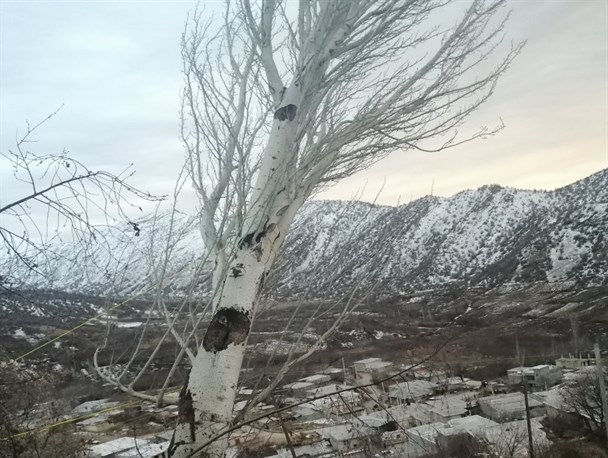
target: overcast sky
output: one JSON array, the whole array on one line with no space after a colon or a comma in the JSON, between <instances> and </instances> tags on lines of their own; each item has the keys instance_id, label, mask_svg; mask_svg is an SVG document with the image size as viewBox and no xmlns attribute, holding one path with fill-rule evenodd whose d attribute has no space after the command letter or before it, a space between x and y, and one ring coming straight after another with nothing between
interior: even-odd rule
<instances>
[{"instance_id":1,"label":"overcast sky","mask_svg":"<svg viewBox=\"0 0 608 458\"><path fill-rule=\"evenodd\" d=\"M25 128L25 120L37 121L64 104L60 114L37 136L39 152L59 151L65 146L73 156L94 168L103 168L118 172L133 161L137 172L135 183L155 193L170 192L184 154L177 137L180 82L179 40L187 12L193 8L196 2L160 1L0 1L1 15L1 137L0 146L3 152L14 144L16 130ZM398 152L368 170L341 182L320 197L350 199L357 190L366 187L364 198L371 199L385 182L379 201L388 205L429 194L433 185L434 194L448 196L465 189L493 183L523 188L553 189L608 167L608 72L607 1L511 1L513 12L507 34L515 41L528 39L527 46L500 83L493 99L470 119L469 128L505 122L507 128L494 138L469 144L440 153ZM2 170L2 194L10 193L11 182L6 170ZM202 1L212 8L219 4Z\"/></svg>"}]
</instances>

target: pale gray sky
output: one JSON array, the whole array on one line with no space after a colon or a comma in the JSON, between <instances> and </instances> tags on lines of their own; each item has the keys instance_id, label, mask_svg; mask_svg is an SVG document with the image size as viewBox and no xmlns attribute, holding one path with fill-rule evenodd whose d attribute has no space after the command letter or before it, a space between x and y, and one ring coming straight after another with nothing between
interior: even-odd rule
<instances>
[{"instance_id":1,"label":"pale gray sky","mask_svg":"<svg viewBox=\"0 0 608 458\"><path fill-rule=\"evenodd\" d=\"M117 172L133 161L137 172L135 183L155 193L169 193L184 154L177 138L180 82L179 40L187 12L196 5L191 1L0 1L1 55L0 148L5 151L14 144L15 130L24 128L25 120L37 121L65 103L60 115L38 135L40 151L57 151L65 147L78 159L95 168L105 168ZM608 166L608 13L606 0L541 1L511 1L513 12L507 33L515 42L526 38L529 43L500 83L493 99L471 118L469 128L496 124L501 117L508 127L495 137L440 153L428 154L417 152L396 153L371 168L338 184L320 197L347 199L366 185L365 198L371 199L385 181L380 203L395 204L428 194L434 181L434 194L445 195L491 183L527 188L549 189L562 186ZM1 172L3 194L11 191L11 182L5 170ZM213 10L219 2L202 2Z\"/></svg>"}]
</instances>

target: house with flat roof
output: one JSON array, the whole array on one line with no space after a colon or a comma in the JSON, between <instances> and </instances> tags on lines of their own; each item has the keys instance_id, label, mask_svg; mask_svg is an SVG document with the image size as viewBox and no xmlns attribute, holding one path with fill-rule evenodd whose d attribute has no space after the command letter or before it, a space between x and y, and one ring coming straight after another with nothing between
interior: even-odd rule
<instances>
[{"instance_id":1,"label":"house with flat roof","mask_svg":"<svg viewBox=\"0 0 608 458\"><path fill-rule=\"evenodd\" d=\"M561 369L556 366L545 364L529 367L524 367L522 366L510 369L507 372L508 383L511 385L518 385L525 383L532 388L546 389L559 383L562 378Z\"/></svg>"},{"instance_id":2,"label":"house with flat roof","mask_svg":"<svg viewBox=\"0 0 608 458\"><path fill-rule=\"evenodd\" d=\"M393 422L396 422L400 428L406 428L414 425L411 420L411 409L413 407L402 404L396 406L388 407L375 411L367 413L362 413L357 416L358 420L359 421L373 427L382 427Z\"/></svg>"},{"instance_id":3,"label":"house with flat roof","mask_svg":"<svg viewBox=\"0 0 608 458\"><path fill-rule=\"evenodd\" d=\"M438 441L439 432L449 427L443 423L432 423L410 428L405 430L409 442L414 445L424 454L431 454L436 453Z\"/></svg>"},{"instance_id":4,"label":"house with flat roof","mask_svg":"<svg viewBox=\"0 0 608 458\"><path fill-rule=\"evenodd\" d=\"M304 395L309 390L314 388L315 384L310 382L304 381L297 381L286 385L285 384L283 388L291 392L295 395Z\"/></svg>"},{"instance_id":5,"label":"house with flat roof","mask_svg":"<svg viewBox=\"0 0 608 458\"><path fill-rule=\"evenodd\" d=\"M475 441L481 444L491 456L510 457L528 457L528 437L526 420L519 420L503 423L498 423L492 420L476 415L448 421L448 427L438 431L437 442L442 448L446 448L453 444L462 443L462 439ZM548 440L539 421L533 419L531 423L532 437L536 450L549 445Z\"/></svg>"},{"instance_id":6,"label":"house with flat roof","mask_svg":"<svg viewBox=\"0 0 608 458\"><path fill-rule=\"evenodd\" d=\"M437 384L426 380L412 380L398 383L393 385L388 388L388 398L391 405L405 404L410 403L414 400L422 399L422 398L427 397L433 394Z\"/></svg>"},{"instance_id":7,"label":"house with flat roof","mask_svg":"<svg viewBox=\"0 0 608 458\"><path fill-rule=\"evenodd\" d=\"M370 357L372 358L361 359L363 360L355 361L353 364L354 369L356 372L359 371L366 370L370 365L371 364L379 362L383 361L381 360L383 359L376 357Z\"/></svg>"},{"instance_id":8,"label":"house with flat roof","mask_svg":"<svg viewBox=\"0 0 608 458\"><path fill-rule=\"evenodd\" d=\"M561 415L570 415L575 413L575 409L565 402L562 391L558 386L549 390L540 392L530 393L530 398L537 400L545 405L546 413L549 417L557 417Z\"/></svg>"},{"instance_id":9,"label":"house with flat roof","mask_svg":"<svg viewBox=\"0 0 608 458\"><path fill-rule=\"evenodd\" d=\"M373 383L378 383L389 376L391 372L395 370L393 363L387 361L383 361L374 361L361 365L359 369L355 368L355 383L358 385L365 385Z\"/></svg>"},{"instance_id":10,"label":"house with flat roof","mask_svg":"<svg viewBox=\"0 0 608 458\"><path fill-rule=\"evenodd\" d=\"M473 408L476 404L476 400L471 393L464 392L453 394L445 395L429 399L419 403L418 404L419 409L425 413L430 422L442 422L446 423L451 420L463 417L470 415Z\"/></svg>"},{"instance_id":11,"label":"house with flat roof","mask_svg":"<svg viewBox=\"0 0 608 458\"><path fill-rule=\"evenodd\" d=\"M473 380L465 377L448 377L445 379L441 379L438 381L438 385L435 392L442 393L446 393L469 390L477 390L481 388L482 382Z\"/></svg>"},{"instance_id":12,"label":"house with flat roof","mask_svg":"<svg viewBox=\"0 0 608 458\"><path fill-rule=\"evenodd\" d=\"M332 458L337 456L337 453L328 441L321 441L313 444L293 447L293 450L297 457L322 458ZM275 454L267 458L292 458L293 456L292 451L288 448L277 449Z\"/></svg>"},{"instance_id":13,"label":"house with flat roof","mask_svg":"<svg viewBox=\"0 0 608 458\"><path fill-rule=\"evenodd\" d=\"M442 448L447 449L453 444L458 443L462 443L463 440L476 440L479 436L483 435L485 430L490 427L496 426L499 424L494 421L478 415L469 416L451 420L447 423L448 427L445 429L439 431L437 442Z\"/></svg>"},{"instance_id":14,"label":"house with flat roof","mask_svg":"<svg viewBox=\"0 0 608 458\"><path fill-rule=\"evenodd\" d=\"M485 397L478 400L479 407L484 416L498 422L503 422L524 419L526 415L526 410L523 392L515 392L507 394ZM541 416L545 414L545 408L543 404L530 396L528 401L531 417Z\"/></svg>"},{"instance_id":15,"label":"house with flat roof","mask_svg":"<svg viewBox=\"0 0 608 458\"><path fill-rule=\"evenodd\" d=\"M373 428L362 425L347 423L349 424L337 425L324 430L324 435L328 438L338 457L361 458L369 456L373 456L375 452L381 450L381 440L380 433Z\"/></svg>"},{"instance_id":16,"label":"house with flat roof","mask_svg":"<svg viewBox=\"0 0 608 458\"><path fill-rule=\"evenodd\" d=\"M331 376L327 374L317 374L309 376L300 379L299 382L311 383L315 385L321 385L325 383L327 383L331 381Z\"/></svg>"},{"instance_id":17,"label":"house with flat roof","mask_svg":"<svg viewBox=\"0 0 608 458\"><path fill-rule=\"evenodd\" d=\"M149 437L143 438L124 437L103 443L90 446L85 452L86 458L128 458L132 457L145 458L164 458L168 456L167 452L170 441Z\"/></svg>"},{"instance_id":18,"label":"house with flat roof","mask_svg":"<svg viewBox=\"0 0 608 458\"><path fill-rule=\"evenodd\" d=\"M347 415L356 413L363 410L362 395L355 390L351 390L352 386L340 384L331 384L306 390L306 398L312 400L307 404L314 408L333 415Z\"/></svg>"},{"instance_id":19,"label":"house with flat roof","mask_svg":"<svg viewBox=\"0 0 608 458\"><path fill-rule=\"evenodd\" d=\"M555 362L557 367L561 369L572 370L578 370L584 367L595 365L595 359L589 355L586 355L586 357L573 355L571 354L565 357L563 355Z\"/></svg>"},{"instance_id":20,"label":"house with flat roof","mask_svg":"<svg viewBox=\"0 0 608 458\"><path fill-rule=\"evenodd\" d=\"M528 443L528 433L526 420L517 420L508 422L485 428L482 433L476 436L486 445L492 455L490 456L507 456L515 458L525 458L529 456ZM531 419L531 433L535 451L548 447L550 443L544 431L541 423L536 419Z\"/></svg>"}]
</instances>

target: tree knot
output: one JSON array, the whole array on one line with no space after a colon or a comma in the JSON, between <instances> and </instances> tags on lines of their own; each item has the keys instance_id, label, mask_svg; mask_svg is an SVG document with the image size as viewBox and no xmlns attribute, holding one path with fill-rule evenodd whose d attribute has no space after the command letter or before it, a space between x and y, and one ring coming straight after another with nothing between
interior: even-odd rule
<instances>
[{"instance_id":1,"label":"tree knot","mask_svg":"<svg viewBox=\"0 0 608 458\"><path fill-rule=\"evenodd\" d=\"M280 121L286 121L284 120L294 121L297 111L297 106L293 104L288 104L276 110L274 114L274 118Z\"/></svg>"},{"instance_id":2,"label":"tree knot","mask_svg":"<svg viewBox=\"0 0 608 458\"><path fill-rule=\"evenodd\" d=\"M232 344L237 345L244 342L248 335L251 324L251 322L247 314L232 308L222 308L217 311L213 317L205 335L203 342L203 348L208 352L217 352L222 351Z\"/></svg>"}]
</instances>

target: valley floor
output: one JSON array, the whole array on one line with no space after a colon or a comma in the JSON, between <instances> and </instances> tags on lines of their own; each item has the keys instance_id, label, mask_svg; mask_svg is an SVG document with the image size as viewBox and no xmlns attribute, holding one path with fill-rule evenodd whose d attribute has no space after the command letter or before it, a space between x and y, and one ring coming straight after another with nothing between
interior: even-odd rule
<instances>
[{"instance_id":1,"label":"valley floor","mask_svg":"<svg viewBox=\"0 0 608 458\"><path fill-rule=\"evenodd\" d=\"M484 383L472 389L425 393L419 401L429 404L452 395L453 402L466 406L466 413L494 422L480 411L479 399L510 390L506 378L508 368L552 364L563 355L589 351L595 341L608 350L608 288L576 289L571 286L539 284L524 288L512 286L490 291L427 291L405 297L374 300L356 308L337 332L315 354L289 372L270 402L255 409L273 409L277 402L305 402L281 416L270 415L266 422L257 422L236 432L231 444L256 450L257 456L276 455L286 442L284 427L286 422L292 442L328 457L342 446L351 447L353 419L376 432L387 410L404 417L402 437L396 432L380 438L386 450L395 450L398 456L419 456L435 454L439 433L429 442L420 426L438 423L448 426L433 426L448 436L464 426L447 421L424 412L414 412L388 394L399 382L424 380L430 383L437 373L448 379L456 378ZM18 358L106 308L109 301L100 298L64 296L49 292L21 299L10 298L13 312L0 317L0 341L4 369L3 386L23 380L19 403L1 396L4 409L12 413L30 412L25 429L43 430L48 437L61 434L93 450L105 450L92 442L105 442L130 436L142 439L139 443L123 439L122 446L139 445L153 456L158 444L166 444L177 411L174 406L157 407L150 403L137 402L100 381L90 363L93 354L111 334L113 344L99 353L101 365L113 364L120 370L148 317L143 299L86 324L23 358ZM296 355L302 353L332 324L340 310L335 304L312 301L303 304L285 300L258 316L250 339L247 360L241 381L244 388L238 406L243 407L251 396L250 390L259 389L276 375L294 344ZM357 394L347 412L334 401L317 405L312 401L318 388L356 386L362 384L356 361L379 358L389 362L393 372L411 368L375 387L376 408L358 389L344 392ZM151 372L136 383L140 390L158 389L176 354L176 346L163 347ZM117 404L95 404L88 413L73 413L77 404L105 398ZM161 319L153 318L147 343L151 348L154 336L166 331ZM185 364L174 374L169 401L178 389L188 369ZM19 424L3 423L2 436L18 434ZM299 380L317 374L322 386ZM550 438L552 433L535 420L534 427ZM64 422L61 427L46 429L46 425ZM56 405L49 411L45 406L53 400ZM5 456L14 456L1 447ZM19 359L17 366L8 362Z\"/></svg>"}]
</instances>

